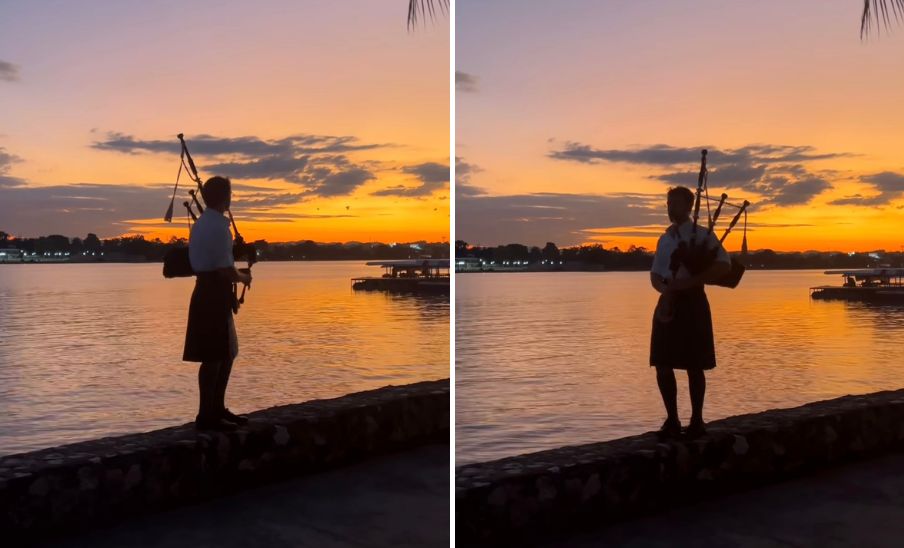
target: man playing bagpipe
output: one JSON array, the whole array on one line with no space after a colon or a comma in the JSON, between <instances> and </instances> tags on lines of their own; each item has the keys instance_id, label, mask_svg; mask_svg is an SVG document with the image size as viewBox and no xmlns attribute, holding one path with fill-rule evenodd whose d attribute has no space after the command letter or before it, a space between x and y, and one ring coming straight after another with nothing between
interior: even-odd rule
<instances>
[{"instance_id":1,"label":"man playing bagpipe","mask_svg":"<svg viewBox=\"0 0 904 548\"><path fill-rule=\"evenodd\" d=\"M198 379L199 383L200 401L196 424L199 429L231 430L248 420L230 412L225 405L225 394L233 363L239 349L233 316L238 307L233 284L241 283L247 286L251 283L250 269L236 269L234 263L233 238L230 229L230 220L223 214L229 209L231 198L230 180L222 177L212 177L202 186L201 193L207 206L191 230L188 251L191 268L196 276L196 284L191 297L183 357L184 361L201 362Z\"/></svg>"},{"instance_id":2,"label":"man playing bagpipe","mask_svg":"<svg viewBox=\"0 0 904 548\"><path fill-rule=\"evenodd\" d=\"M658 241L650 275L652 286L661 294L654 314L651 339L650 366L656 368L658 385L668 416L658 433L663 437L675 437L682 433L677 407L677 388L674 369L687 370L692 408L691 420L685 432L689 438L704 435L703 407L706 383L704 372L716 366L711 312L703 285L721 280L733 269L731 259L712 230L697 226L696 218L692 221L691 212L695 207L695 194L685 186L669 189L667 196L668 215L672 223Z\"/></svg>"}]
</instances>

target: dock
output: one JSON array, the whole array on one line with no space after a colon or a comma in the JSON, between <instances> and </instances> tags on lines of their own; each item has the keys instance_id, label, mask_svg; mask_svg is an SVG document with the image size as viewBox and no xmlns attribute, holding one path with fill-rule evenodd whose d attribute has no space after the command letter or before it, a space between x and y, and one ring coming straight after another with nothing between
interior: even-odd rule
<instances>
[{"instance_id":1,"label":"dock","mask_svg":"<svg viewBox=\"0 0 904 548\"><path fill-rule=\"evenodd\" d=\"M450 294L450 259L413 259L411 260L396 260L374 261L367 262L365 266L378 266L384 269L383 276L368 276L352 278L352 289L370 291L374 290L399 293Z\"/></svg>"}]
</instances>

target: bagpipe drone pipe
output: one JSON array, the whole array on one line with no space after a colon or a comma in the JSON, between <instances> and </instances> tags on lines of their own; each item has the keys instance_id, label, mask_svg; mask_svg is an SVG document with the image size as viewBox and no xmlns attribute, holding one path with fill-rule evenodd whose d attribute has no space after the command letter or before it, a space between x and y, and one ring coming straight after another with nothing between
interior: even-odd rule
<instances>
[{"instance_id":1,"label":"bagpipe drone pipe","mask_svg":"<svg viewBox=\"0 0 904 548\"><path fill-rule=\"evenodd\" d=\"M192 201L187 200L182 203L187 212L189 227L190 232L191 223L198 220L198 215L204 212L203 198L201 194L202 184L201 180L182 133L177 135L181 145L180 164L171 201L164 218L165 222L172 222L175 200L181 174L184 169L189 177L196 183L197 189L188 190ZM166 278L187 277L196 275L190 264L188 246L180 246L169 249L164 257L163 274ZM234 235L233 242L233 256L235 260L246 260L249 270L257 260L257 251L254 244L245 242L238 230L230 208L227 212ZM246 287L244 285L241 296L236 298L238 303L243 303ZM196 215L194 207L199 211Z\"/></svg>"},{"instance_id":2,"label":"bagpipe drone pipe","mask_svg":"<svg viewBox=\"0 0 904 548\"><path fill-rule=\"evenodd\" d=\"M727 203L728 194L723 193L718 201L718 205L712 215L708 215L709 219L707 230L702 239L698 239L698 219L702 199L707 199L707 211L709 211L709 202L716 200L709 198L707 184L708 177L707 162L707 150L703 149L701 159L701 165L694 200L692 234L690 240L681 242L670 258L670 268L674 277L682 266L692 275L697 275L709 269L716 259L720 247L743 215L744 219L744 233L742 244L741 255L746 256L747 249L746 228L747 209L750 204L746 199L739 205ZM737 287L745 271L743 263L732 255L730 271L711 285L733 288ZM724 205L736 208L738 210L719 241L719 245L711 245L713 231Z\"/></svg>"}]
</instances>

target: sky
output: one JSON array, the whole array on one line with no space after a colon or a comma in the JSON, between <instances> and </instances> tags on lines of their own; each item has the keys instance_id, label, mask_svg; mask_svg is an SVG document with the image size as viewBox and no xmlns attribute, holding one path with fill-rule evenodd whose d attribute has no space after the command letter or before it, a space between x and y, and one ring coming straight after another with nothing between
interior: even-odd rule
<instances>
[{"instance_id":1,"label":"sky","mask_svg":"<svg viewBox=\"0 0 904 548\"><path fill-rule=\"evenodd\" d=\"M90 231L104 238L136 233L152 238L187 237L187 214L183 206L191 181L181 178L173 224L163 222L179 166L178 132L184 133L203 180L215 174L233 178L233 212L243 236L250 241L447 241L449 232L449 18L444 16L407 30L407 0L374 2L369 0L242 1L12 1L0 0L0 230L25 237L53 234L84 237Z\"/></svg>"},{"instance_id":2,"label":"sky","mask_svg":"<svg viewBox=\"0 0 904 548\"><path fill-rule=\"evenodd\" d=\"M664 192L672 185L696 186L701 148L709 148L709 195L729 194L729 203L752 202L747 222L749 249L866 251L904 249L904 115L901 101L904 78L904 25L860 38L861 0L767 0L752 2L713 0L650 0L545 2L536 0L456 1L456 238L478 246L518 242L529 245L602 243L605 247L653 246L667 223ZM741 248L740 224L724 242L729 251ZM720 233L736 210L727 206L716 229Z\"/></svg>"}]
</instances>

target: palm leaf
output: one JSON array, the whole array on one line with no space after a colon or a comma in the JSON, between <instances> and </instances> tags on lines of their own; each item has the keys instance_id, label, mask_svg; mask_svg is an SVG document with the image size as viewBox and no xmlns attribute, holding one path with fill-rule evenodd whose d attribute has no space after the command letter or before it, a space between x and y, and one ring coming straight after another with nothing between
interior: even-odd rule
<instances>
[{"instance_id":1,"label":"palm leaf","mask_svg":"<svg viewBox=\"0 0 904 548\"><path fill-rule=\"evenodd\" d=\"M896 23L900 23L904 18L904 0L864 0L864 6L861 19L861 38L869 34L874 24L878 34L880 27L884 27L887 30L893 19Z\"/></svg>"},{"instance_id":2,"label":"palm leaf","mask_svg":"<svg viewBox=\"0 0 904 548\"><path fill-rule=\"evenodd\" d=\"M419 21L429 19L434 19L438 10L443 15L447 15L449 8L449 0L409 0L408 17L408 29L417 25ZM895 0L900 1L904 2L904 0Z\"/></svg>"}]
</instances>

